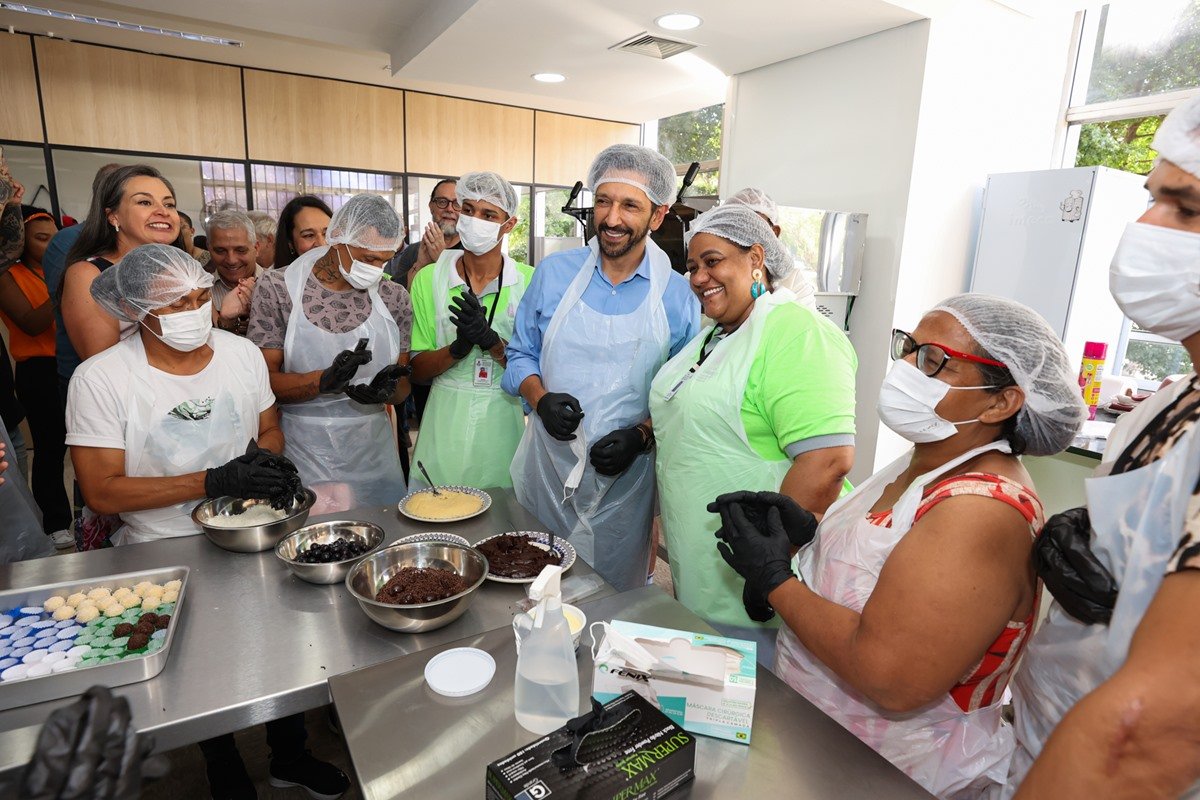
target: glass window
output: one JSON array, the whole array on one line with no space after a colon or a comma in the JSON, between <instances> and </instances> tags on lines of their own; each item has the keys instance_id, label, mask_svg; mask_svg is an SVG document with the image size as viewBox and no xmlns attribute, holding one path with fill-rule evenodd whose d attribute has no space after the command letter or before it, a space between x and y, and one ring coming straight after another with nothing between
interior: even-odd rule
<instances>
[{"instance_id":1,"label":"glass window","mask_svg":"<svg viewBox=\"0 0 1200 800\"><path fill-rule=\"evenodd\" d=\"M657 149L677 165L686 165L695 162L717 161L721 158L723 103L658 120Z\"/></svg>"},{"instance_id":2,"label":"glass window","mask_svg":"<svg viewBox=\"0 0 1200 800\"><path fill-rule=\"evenodd\" d=\"M1180 344L1133 327L1128 336L1121 371L1121 375L1136 378L1143 388L1156 390L1163 379L1170 375L1190 373L1193 368L1191 359L1186 349Z\"/></svg>"},{"instance_id":3,"label":"glass window","mask_svg":"<svg viewBox=\"0 0 1200 800\"><path fill-rule=\"evenodd\" d=\"M404 212L404 177L400 175L319 168L309 168L267 164L252 164L252 171L256 208L277 216L289 200L300 194L312 194L323 200L335 211L351 196L361 193L381 194L402 216Z\"/></svg>"},{"instance_id":4,"label":"glass window","mask_svg":"<svg viewBox=\"0 0 1200 800\"><path fill-rule=\"evenodd\" d=\"M109 163L130 164L146 164L156 168L169 180L174 188L178 208L192 218L199 233L207 211L223 201L239 208L247 208L244 164L236 162L206 162L194 160L54 149L53 156L58 195L63 214L82 220L86 216L91 200L91 187L96 171Z\"/></svg>"},{"instance_id":5,"label":"glass window","mask_svg":"<svg viewBox=\"0 0 1200 800\"><path fill-rule=\"evenodd\" d=\"M1144 175L1151 171L1157 153L1151 146L1154 136L1165 116L1159 115L1111 121L1087 123L1077 126L1079 138L1075 167L1102 166Z\"/></svg>"},{"instance_id":6,"label":"glass window","mask_svg":"<svg viewBox=\"0 0 1200 800\"><path fill-rule=\"evenodd\" d=\"M1197 67L1196 49L1200 44L1200 5L1191 0L1138 0L1134 2L1108 4L1100 10L1097 35L1089 69L1085 60L1081 65L1088 73L1078 81L1073 105L1108 102L1200 87L1200 71Z\"/></svg>"},{"instance_id":7,"label":"glass window","mask_svg":"<svg viewBox=\"0 0 1200 800\"><path fill-rule=\"evenodd\" d=\"M36 206L52 212L52 203L48 186L48 175L43 148L15 145L1 145L5 160L14 178L23 185L25 190L22 203Z\"/></svg>"},{"instance_id":8,"label":"glass window","mask_svg":"<svg viewBox=\"0 0 1200 800\"><path fill-rule=\"evenodd\" d=\"M546 256L552 253L584 246L583 226L574 218L562 212L562 208L566 203L570 193L570 189L539 189L534 194L532 219L533 225L533 261L527 262L535 266ZM589 207L592 202L591 193L585 190L575 199L574 207Z\"/></svg>"}]
</instances>

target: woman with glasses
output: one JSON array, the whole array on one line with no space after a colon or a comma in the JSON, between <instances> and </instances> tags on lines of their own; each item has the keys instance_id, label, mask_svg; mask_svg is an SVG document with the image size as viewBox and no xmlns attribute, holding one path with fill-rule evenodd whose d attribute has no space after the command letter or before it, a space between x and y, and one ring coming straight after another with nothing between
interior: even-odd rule
<instances>
[{"instance_id":1,"label":"woman with glasses","mask_svg":"<svg viewBox=\"0 0 1200 800\"><path fill-rule=\"evenodd\" d=\"M719 498L721 555L743 579L747 606L772 610L782 618L775 672L795 689L940 798L986 797L1003 785L1013 748L1012 731L1001 715L1002 696L1034 625L1039 589L1031 559L1033 540L1043 524L1043 510L1018 455L1053 455L1069 445L1085 418L1085 409L1062 343L1041 317L1024 305L997 297L967 294L950 298L924 316L913 331L893 331L891 353L894 363L880 390L877 409L884 424L913 443L913 448L830 507L821 519L793 503L734 496Z\"/></svg>"},{"instance_id":2,"label":"woman with glasses","mask_svg":"<svg viewBox=\"0 0 1200 800\"><path fill-rule=\"evenodd\" d=\"M650 408L658 450L656 466L663 525L676 595L683 604L727 635L759 642L759 662L771 666L778 622L766 623L743 608L741 580L720 561L711 539L721 520L705 508L718 496L736 490L782 492L806 508L822 511L849 487L844 480L853 462L856 356L845 334L815 311L799 304L795 293L778 285L795 273L794 259L755 210L731 203L711 210L694 220L689 231L687 268L690 285L707 317L713 321L658 372L651 386Z\"/></svg>"}]
</instances>

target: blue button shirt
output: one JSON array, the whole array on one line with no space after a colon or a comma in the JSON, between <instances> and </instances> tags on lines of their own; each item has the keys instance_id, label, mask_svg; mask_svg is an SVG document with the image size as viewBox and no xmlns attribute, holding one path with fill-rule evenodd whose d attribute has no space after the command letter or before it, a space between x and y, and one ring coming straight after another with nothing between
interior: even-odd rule
<instances>
[{"instance_id":1,"label":"blue button shirt","mask_svg":"<svg viewBox=\"0 0 1200 800\"><path fill-rule=\"evenodd\" d=\"M541 375L540 359L544 338L554 313L572 281L578 274L590 252L588 247L551 254L539 264L517 310L513 335L506 348L507 364L502 379L503 390L518 397L520 384L531 375ZM650 267L648 252L634 273L617 285L613 285L598 262L581 300L590 308L608 316L630 314L642 305L650 289ZM700 320L699 303L685 277L672 271L662 300L669 327L671 357L676 354L699 332Z\"/></svg>"},{"instance_id":2,"label":"blue button shirt","mask_svg":"<svg viewBox=\"0 0 1200 800\"><path fill-rule=\"evenodd\" d=\"M67 334L58 299L60 295L60 286L67 267L67 255L78 239L82 231L82 224L60 230L51 240L43 256L42 263L45 281L53 302L56 324L56 351L58 374L63 381L69 381L74 371L82 362L74 349Z\"/></svg>"}]
</instances>

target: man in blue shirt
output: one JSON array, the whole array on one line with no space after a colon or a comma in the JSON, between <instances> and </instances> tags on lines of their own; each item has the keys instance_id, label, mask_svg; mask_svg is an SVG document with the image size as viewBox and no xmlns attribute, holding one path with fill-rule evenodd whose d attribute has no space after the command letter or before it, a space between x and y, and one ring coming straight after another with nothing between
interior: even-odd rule
<instances>
[{"instance_id":1,"label":"man in blue shirt","mask_svg":"<svg viewBox=\"0 0 1200 800\"><path fill-rule=\"evenodd\" d=\"M699 304L684 277L672 271L668 257L647 235L661 224L676 191L675 167L656 151L632 145L614 145L599 153L588 173L588 185L594 195L596 236L586 247L551 255L541 262L518 308L501 386L536 410L515 455L511 472L518 501L578 551L606 580L621 591L645 584L650 552L650 530L654 499L653 436L648 409L648 387L657 370L699 331Z\"/></svg>"}]
</instances>

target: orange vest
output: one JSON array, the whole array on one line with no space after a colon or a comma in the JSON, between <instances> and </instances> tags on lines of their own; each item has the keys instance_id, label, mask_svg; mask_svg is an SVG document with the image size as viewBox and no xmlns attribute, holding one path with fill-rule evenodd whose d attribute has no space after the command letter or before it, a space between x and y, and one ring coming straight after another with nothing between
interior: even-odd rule
<instances>
[{"instance_id":1,"label":"orange vest","mask_svg":"<svg viewBox=\"0 0 1200 800\"><path fill-rule=\"evenodd\" d=\"M0 315L9 331L10 351L14 360L19 362L35 357L44 356L55 357L55 327L53 323L37 336L29 336L6 314L0 311ZM36 308L49 300L49 294L42 270L29 267L21 263L15 263L9 272L32 307Z\"/></svg>"}]
</instances>

